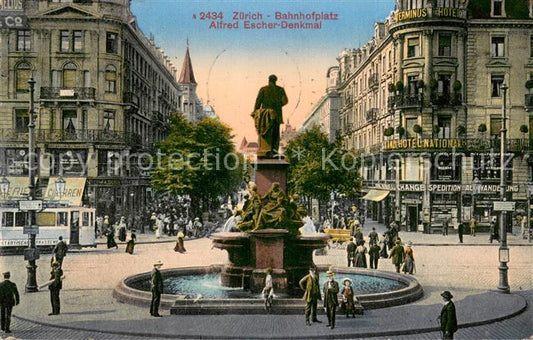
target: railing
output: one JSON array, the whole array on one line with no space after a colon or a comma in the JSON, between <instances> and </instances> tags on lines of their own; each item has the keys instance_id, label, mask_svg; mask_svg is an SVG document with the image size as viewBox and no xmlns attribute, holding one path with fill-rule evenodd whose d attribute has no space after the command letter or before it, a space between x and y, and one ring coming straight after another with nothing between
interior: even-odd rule
<instances>
[{"instance_id":1,"label":"railing","mask_svg":"<svg viewBox=\"0 0 533 340\"><path fill-rule=\"evenodd\" d=\"M533 94L526 94L525 97L525 107L529 109L533 108Z\"/></svg>"},{"instance_id":2,"label":"railing","mask_svg":"<svg viewBox=\"0 0 533 340\"><path fill-rule=\"evenodd\" d=\"M453 94L438 94L440 95L434 97L431 101L433 105L442 106L457 106L462 104L462 95L459 93L455 93Z\"/></svg>"},{"instance_id":3,"label":"railing","mask_svg":"<svg viewBox=\"0 0 533 340\"><path fill-rule=\"evenodd\" d=\"M127 133L122 131L102 130L55 130L37 129L35 132L35 138L37 142L45 142L49 143L54 142L69 142L92 143L119 144L126 144L130 146L137 147L144 144L140 135L132 133ZM0 142L28 142L28 133L13 129L0 129Z\"/></svg>"},{"instance_id":4,"label":"railing","mask_svg":"<svg viewBox=\"0 0 533 340\"><path fill-rule=\"evenodd\" d=\"M96 91L95 88L86 87L72 88L48 87L41 87L40 94L40 99L63 99L90 100L94 100Z\"/></svg>"},{"instance_id":5,"label":"railing","mask_svg":"<svg viewBox=\"0 0 533 340\"><path fill-rule=\"evenodd\" d=\"M367 122L371 122L376 120L378 113L378 109L376 108L372 108L366 111L366 118Z\"/></svg>"},{"instance_id":6,"label":"railing","mask_svg":"<svg viewBox=\"0 0 533 340\"><path fill-rule=\"evenodd\" d=\"M393 97L389 97L389 103L388 101L389 107L390 107L398 109L404 108L421 107L422 103L418 95L415 95L408 94L404 95L397 95Z\"/></svg>"},{"instance_id":7,"label":"railing","mask_svg":"<svg viewBox=\"0 0 533 340\"><path fill-rule=\"evenodd\" d=\"M371 89L375 89L378 87L379 83L378 74L371 74L368 80L368 87Z\"/></svg>"}]
</instances>

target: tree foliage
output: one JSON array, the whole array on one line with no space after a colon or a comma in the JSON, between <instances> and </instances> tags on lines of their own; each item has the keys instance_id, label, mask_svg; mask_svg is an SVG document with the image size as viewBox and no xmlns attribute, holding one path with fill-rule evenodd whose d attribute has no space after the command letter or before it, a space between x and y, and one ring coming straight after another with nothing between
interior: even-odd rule
<instances>
[{"instance_id":1,"label":"tree foliage","mask_svg":"<svg viewBox=\"0 0 533 340\"><path fill-rule=\"evenodd\" d=\"M330 193L334 191L353 198L360 191L359 166L359 161L355 155L343 149L338 141L330 143L327 136L316 126L311 129L299 135L288 143L285 154L290 163L288 184L290 191L312 198L324 201L329 199Z\"/></svg>"},{"instance_id":2,"label":"tree foliage","mask_svg":"<svg viewBox=\"0 0 533 340\"><path fill-rule=\"evenodd\" d=\"M190 123L181 115L173 115L171 122L171 130L169 136L158 145L157 163L152 174L152 185L156 191L173 195L187 194L191 196L193 206L200 207L205 211L212 202L216 202L217 198L226 196L234 192L248 176L248 167L243 156L235 152L235 148L232 139L231 129L227 126L215 119L205 118L196 124Z\"/></svg>"}]
</instances>

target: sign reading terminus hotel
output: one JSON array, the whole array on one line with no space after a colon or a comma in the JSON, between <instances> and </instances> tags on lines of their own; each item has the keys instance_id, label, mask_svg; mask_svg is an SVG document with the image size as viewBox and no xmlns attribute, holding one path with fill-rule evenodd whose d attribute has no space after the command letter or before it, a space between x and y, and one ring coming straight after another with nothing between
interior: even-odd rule
<instances>
[{"instance_id":1,"label":"sign reading terminus hotel","mask_svg":"<svg viewBox=\"0 0 533 340\"><path fill-rule=\"evenodd\" d=\"M394 18L396 22L399 22L413 19L424 18L440 17L457 18L466 18L466 10L458 8L439 7L437 8L422 8L400 11L394 14Z\"/></svg>"},{"instance_id":2,"label":"sign reading terminus hotel","mask_svg":"<svg viewBox=\"0 0 533 340\"><path fill-rule=\"evenodd\" d=\"M386 141L384 149L437 149L456 148L460 148L464 147L464 140L458 139L427 139L409 138L411 139L393 140Z\"/></svg>"}]
</instances>

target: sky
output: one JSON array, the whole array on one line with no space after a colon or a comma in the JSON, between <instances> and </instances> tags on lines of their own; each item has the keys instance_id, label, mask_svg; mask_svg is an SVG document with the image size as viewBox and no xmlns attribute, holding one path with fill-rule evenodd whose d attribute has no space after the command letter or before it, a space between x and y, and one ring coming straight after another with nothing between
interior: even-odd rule
<instances>
[{"instance_id":1,"label":"sky","mask_svg":"<svg viewBox=\"0 0 533 340\"><path fill-rule=\"evenodd\" d=\"M132 0L132 12L136 17L137 23L146 36L154 35L156 44L164 49L166 53L177 67L179 76L188 41L195 77L198 84L197 93L203 103L212 105L220 119L231 127L235 135L234 142L239 143L244 136L250 141L257 140L252 118L250 117L258 90L267 84L269 74L277 74L279 85L285 88L289 101L283 112L285 123L289 122L294 127L298 128L326 90L326 73L329 67L337 65L336 57L346 48L352 49L365 44L373 35L375 22L384 20L394 8L394 0L321 0L294 1L196 0ZM212 22L220 22L220 13L224 23L234 23L233 12L261 14L262 18L249 21L282 22L275 17L276 12L336 14L338 20L322 21L321 29L244 29L244 20L239 20L237 29L223 29L209 28ZM215 12L216 17L207 18L205 14Z\"/></svg>"}]
</instances>

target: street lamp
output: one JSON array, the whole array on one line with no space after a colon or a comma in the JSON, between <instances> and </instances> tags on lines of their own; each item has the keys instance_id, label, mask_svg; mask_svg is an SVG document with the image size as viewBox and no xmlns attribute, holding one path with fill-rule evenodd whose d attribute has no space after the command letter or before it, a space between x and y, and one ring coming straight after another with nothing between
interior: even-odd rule
<instances>
[{"instance_id":1,"label":"street lamp","mask_svg":"<svg viewBox=\"0 0 533 340\"><path fill-rule=\"evenodd\" d=\"M55 184L56 192L57 192L59 196L59 200L61 200L61 198L64 192L65 192L66 182L62 177L61 175L60 175L55 182Z\"/></svg>"},{"instance_id":2,"label":"street lamp","mask_svg":"<svg viewBox=\"0 0 533 340\"><path fill-rule=\"evenodd\" d=\"M4 197L4 201L5 200L9 190L10 183L4 175L0 181L0 190L2 193Z\"/></svg>"},{"instance_id":3,"label":"street lamp","mask_svg":"<svg viewBox=\"0 0 533 340\"><path fill-rule=\"evenodd\" d=\"M507 223L506 215L507 215L506 211L500 211L500 235L499 258L500 265L499 268L499 283L498 290L503 293L509 293L510 289L508 281L508 268L507 263L509 260L509 250L507 246L507 230L506 221ZM506 201L507 197L506 188L507 190L506 179L505 159L506 149L506 103L506 99L508 87L504 82L501 86L502 98L502 121L501 136L500 159L500 197L501 201Z\"/></svg>"}]
</instances>

